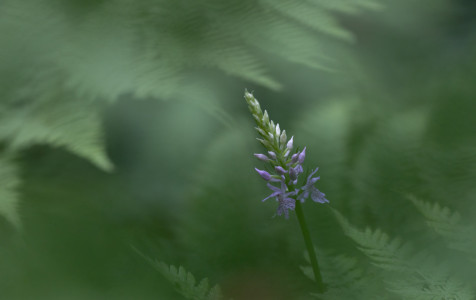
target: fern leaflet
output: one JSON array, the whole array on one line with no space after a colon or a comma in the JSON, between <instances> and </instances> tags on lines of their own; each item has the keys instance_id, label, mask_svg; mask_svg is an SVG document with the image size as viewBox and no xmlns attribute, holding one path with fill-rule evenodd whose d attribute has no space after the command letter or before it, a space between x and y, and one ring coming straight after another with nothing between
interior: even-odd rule
<instances>
[{"instance_id":1,"label":"fern leaflet","mask_svg":"<svg viewBox=\"0 0 476 300\"><path fill-rule=\"evenodd\" d=\"M20 226L20 219L17 211L18 201L18 195L16 190L20 183L19 173L16 164L8 157L0 157L0 215L6 218L10 222L14 225L18 227Z\"/></svg>"},{"instance_id":2,"label":"fern leaflet","mask_svg":"<svg viewBox=\"0 0 476 300\"><path fill-rule=\"evenodd\" d=\"M476 254L474 237L476 234L476 228L473 226L461 224L461 215L457 212L452 212L448 207L442 207L437 203L433 204L419 200L413 196L409 196L409 198L412 202L423 215L425 217L427 225L435 231L439 235L443 237L449 248L450 248L460 251L469 255L472 262L476 264Z\"/></svg>"},{"instance_id":3,"label":"fern leaflet","mask_svg":"<svg viewBox=\"0 0 476 300\"><path fill-rule=\"evenodd\" d=\"M358 248L371 260L373 265L383 270L384 281L388 290L406 299L473 299L474 295L474 291L465 284L457 279L453 278L445 265L435 261L425 252L417 254L412 253L411 248L408 243L405 243L398 239L392 239L380 230L373 231L368 228L362 231L352 226L338 211L332 210L343 229L346 235L359 245Z\"/></svg>"}]
</instances>

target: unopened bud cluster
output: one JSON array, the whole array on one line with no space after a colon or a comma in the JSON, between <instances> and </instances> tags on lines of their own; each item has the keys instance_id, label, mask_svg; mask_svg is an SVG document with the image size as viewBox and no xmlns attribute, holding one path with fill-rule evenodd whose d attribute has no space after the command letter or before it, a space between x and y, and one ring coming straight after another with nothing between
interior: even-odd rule
<instances>
[{"instance_id":1,"label":"unopened bud cluster","mask_svg":"<svg viewBox=\"0 0 476 300\"><path fill-rule=\"evenodd\" d=\"M287 219L289 215L289 210L294 210L296 199L302 202L309 197L315 202L324 203L328 202L324 194L314 187L314 185L320 177L311 177L317 172L318 168L312 171L305 184L299 188L297 187L299 176L303 171L302 165L306 156L306 147L301 151L295 151L292 155L294 143L294 136L288 140L285 130L281 130L279 125L270 120L267 111L262 111L259 103L250 92L245 91L245 99L249 106L250 111L257 124L255 128L260 136L259 141L267 149L267 154L253 154L258 159L270 165L269 171L262 170L255 168L258 173L264 180L268 181L267 185L274 192L262 201L264 201L274 196L278 204L277 215L284 215ZM272 185L271 182L279 183L279 187Z\"/></svg>"}]
</instances>

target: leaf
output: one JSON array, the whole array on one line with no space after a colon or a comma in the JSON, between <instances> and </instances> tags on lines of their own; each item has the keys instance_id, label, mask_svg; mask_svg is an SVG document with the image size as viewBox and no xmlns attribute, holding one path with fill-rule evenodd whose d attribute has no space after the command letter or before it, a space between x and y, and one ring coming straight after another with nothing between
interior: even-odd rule
<instances>
[{"instance_id":1,"label":"leaf","mask_svg":"<svg viewBox=\"0 0 476 300\"><path fill-rule=\"evenodd\" d=\"M463 225L460 214L456 212L452 212L448 207L443 207L436 203L432 204L428 202L422 201L413 196L409 196L409 198L412 202L423 215L425 218L427 225L435 231L438 235L442 236L449 247L456 250L460 251L469 255L470 261L476 264L476 255L474 237L476 234L476 227L468 225Z\"/></svg>"},{"instance_id":2,"label":"leaf","mask_svg":"<svg viewBox=\"0 0 476 300\"><path fill-rule=\"evenodd\" d=\"M447 266L443 263L435 261L428 253L424 252L416 254L410 251L409 243L405 243L398 239L390 239L388 235L379 230L372 231L368 228L362 231L351 225L338 211L334 210L334 214L342 227L346 235L359 245L359 249L369 258L376 267L384 270L384 280L389 291L401 296L405 299L433 299L437 298L450 299L473 299L474 295L474 291L467 285L449 272Z\"/></svg>"},{"instance_id":3,"label":"leaf","mask_svg":"<svg viewBox=\"0 0 476 300\"><path fill-rule=\"evenodd\" d=\"M80 11L75 3L66 3L61 6L50 0L20 1L7 0L3 5L0 14L0 43L6 46L6 61L15 68L15 62L21 63L25 59L36 64L53 66L66 76L68 86L80 93L85 92L106 100L115 101L120 95L131 94L141 97L170 97L188 83L189 75L197 70L212 69L260 84L271 89L278 89L282 87L270 73L271 64L266 62L269 53L284 60L318 68L329 68L333 63L333 52L324 45L329 44L328 37L350 40L352 34L339 23L333 13L355 14L362 11L376 8L378 1L357 1L335 0L333 5L323 1L298 2L289 0L271 1L229 1L225 2L149 1L114 0L92 6L86 14ZM327 38L320 37L316 32L323 33ZM26 62L25 68L30 68Z\"/></svg>"},{"instance_id":4,"label":"leaf","mask_svg":"<svg viewBox=\"0 0 476 300\"><path fill-rule=\"evenodd\" d=\"M335 255L322 251L318 251L320 267L326 286L326 290L324 294L310 294L317 298L322 299L367 299L372 297L372 295L384 295L386 292L378 272L373 272L362 266L356 258L351 257L344 255ZM314 275L310 266L300 267L304 273L314 281ZM390 295L386 295L386 299L390 299Z\"/></svg>"},{"instance_id":5,"label":"leaf","mask_svg":"<svg viewBox=\"0 0 476 300\"><path fill-rule=\"evenodd\" d=\"M174 285L175 289L187 299L198 300L219 300L224 299L220 289L217 285L211 288L209 287L208 278L202 279L197 285L194 275L181 266L177 269L174 265L168 265L163 262L159 262L148 259L158 271Z\"/></svg>"},{"instance_id":6,"label":"leaf","mask_svg":"<svg viewBox=\"0 0 476 300\"><path fill-rule=\"evenodd\" d=\"M80 97L64 85L64 81L58 78L56 73L51 74L45 71L42 79L31 79L23 82L29 86L23 90L15 90L3 95L5 100L0 105L0 139L7 142L8 151L17 151L36 144L44 144L56 147L64 147L69 151L90 161L97 166L106 171L112 170L113 166L105 154L100 107L97 103L85 97Z\"/></svg>"},{"instance_id":7,"label":"leaf","mask_svg":"<svg viewBox=\"0 0 476 300\"><path fill-rule=\"evenodd\" d=\"M20 218L18 214L18 204L19 196L17 192L17 189L20 184L19 172L17 167L15 163L9 158L2 156L0 159L0 214L4 217L10 222L17 227L21 226L20 222Z\"/></svg>"}]
</instances>

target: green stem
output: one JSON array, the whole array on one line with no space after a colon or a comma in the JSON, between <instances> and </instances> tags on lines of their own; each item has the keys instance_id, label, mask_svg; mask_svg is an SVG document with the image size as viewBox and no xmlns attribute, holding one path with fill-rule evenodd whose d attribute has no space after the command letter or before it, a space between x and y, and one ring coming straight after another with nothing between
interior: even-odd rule
<instances>
[{"instance_id":1,"label":"green stem","mask_svg":"<svg viewBox=\"0 0 476 300\"><path fill-rule=\"evenodd\" d=\"M319 293L324 293L325 289L325 286L322 280L322 276L321 275L319 266L314 248L310 235L304 216L302 208L302 205L300 201L296 201L296 205L295 210L303 236L304 240L310 259L311 264L313 271L316 283L317 283Z\"/></svg>"}]
</instances>

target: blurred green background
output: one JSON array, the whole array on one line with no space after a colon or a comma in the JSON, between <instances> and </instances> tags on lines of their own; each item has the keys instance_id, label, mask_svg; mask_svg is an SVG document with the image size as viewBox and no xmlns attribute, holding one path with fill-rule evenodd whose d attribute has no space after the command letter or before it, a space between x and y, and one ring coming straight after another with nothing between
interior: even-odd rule
<instances>
[{"instance_id":1,"label":"blurred green background","mask_svg":"<svg viewBox=\"0 0 476 300\"><path fill-rule=\"evenodd\" d=\"M244 89L252 90L264 109L294 138L297 145L308 147L306 167L320 167L318 188L326 194L332 206L360 228L370 226L402 238L465 271L473 270L455 256L425 227L424 221L409 199L409 195L459 211L463 219L470 220L475 215L476 173L476 6L474 1L425 0L421 1L232 1L205 0L201 1L105 0L99 1L9 0L0 2L0 299L184 299L135 249L153 259L184 267L198 277L220 285L225 295L237 299L306 299L315 286L302 272L304 246L294 214L289 220L273 216L276 208L272 201L260 202L270 192L252 168L263 166L251 154L263 151L255 139L254 124L243 98ZM357 256L354 244L345 236L327 206L308 202L304 206L314 243L323 251Z\"/></svg>"}]
</instances>

